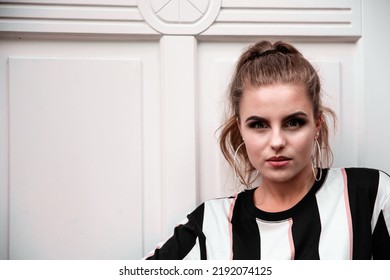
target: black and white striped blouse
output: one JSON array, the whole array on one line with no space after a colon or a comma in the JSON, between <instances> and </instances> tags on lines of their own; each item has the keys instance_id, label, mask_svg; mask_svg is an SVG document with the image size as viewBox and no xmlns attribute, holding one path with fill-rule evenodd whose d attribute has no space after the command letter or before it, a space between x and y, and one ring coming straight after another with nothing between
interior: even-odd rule
<instances>
[{"instance_id":1,"label":"black and white striped blouse","mask_svg":"<svg viewBox=\"0 0 390 280\"><path fill-rule=\"evenodd\" d=\"M262 211L255 207L253 200L254 189L243 191L232 197L211 200L202 204L188 216L186 220L175 228L173 236L144 258L149 259L302 259L390 259L390 177L381 171L363 168L348 168L346 169L324 169L322 179L315 183L306 196L297 204L289 210L273 213Z\"/></svg>"}]
</instances>

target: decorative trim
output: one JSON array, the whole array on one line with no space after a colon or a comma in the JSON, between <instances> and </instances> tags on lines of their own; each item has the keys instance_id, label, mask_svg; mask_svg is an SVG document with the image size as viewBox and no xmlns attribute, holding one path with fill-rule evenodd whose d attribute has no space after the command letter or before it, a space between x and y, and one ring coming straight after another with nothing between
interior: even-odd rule
<instances>
[{"instance_id":1,"label":"decorative trim","mask_svg":"<svg viewBox=\"0 0 390 280\"><path fill-rule=\"evenodd\" d=\"M126 34L130 35L134 34L147 35L159 34L145 22L139 11L137 4L134 0L127 3L126 5L116 6L112 4L101 4L104 2L110 3L110 1L93 0L95 3L83 4L84 0L77 0L80 4L75 4L76 0L61 0L59 4L52 0L53 3L40 4L10 3L0 5L0 31L11 32L27 32L67 34L67 33L80 34ZM119 4L120 0L116 0L115 3ZM70 5L68 2L74 2Z\"/></svg>"},{"instance_id":2,"label":"decorative trim","mask_svg":"<svg viewBox=\"0 0 390 280\"><path fill-rule=\"evenodd\" d=\"M221 0L142 0L138 0L138 6L141 13L147 22L157 31L167 35L195 35L200 33L207 29L215 20L220 10Z\"/></svg>"},{"instance_id":3,"label":"decorative trim","mask_svg":"<svg viewBox=\"0 0 390 280\"><path fill-rule=\"evenodd\" d=\"M333 36L352 37L357 38L361 36L361 1L352 0L334 1L286 1L282 0L270 1L257 1L245 0L241 1L225 0L222 5L220 13L213 25L201 35L236 35L297 36Z\"/></svg>"},{"instance_id":4,"label":"decorative trim","mask_svg":"<svg viewBox=\"0 0 390 280\"><path fill-rule=\"evenodd\" d=\"M169 35L233 36L273 36L338 37L356 40L361 37L362 31L361 16L362 18L361 4L362 0L320 0L316 1L290 0L195 0L84 0L15 0L14 2L1 4L0 15L0 32L67 33L78 34Z\"/></svg>"}]
</instances>

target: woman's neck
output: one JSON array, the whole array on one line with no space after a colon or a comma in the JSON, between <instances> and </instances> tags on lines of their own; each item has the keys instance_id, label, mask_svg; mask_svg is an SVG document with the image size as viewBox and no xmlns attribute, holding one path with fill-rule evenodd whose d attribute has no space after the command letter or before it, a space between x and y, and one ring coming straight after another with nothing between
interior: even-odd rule
<instances>
[{"instance_id":1,"label":"woman's neck","mask_svg":"<svg viewBox=\"0 0 390 280\"><path fill-rule=\"evenodd\" d=\"M277 182L266 179L268 178L264 178L259 188L257 188L254 194L254 202L256 207L264 211L271 212L278 212L290 209L292 207L298 203L309 191L313 185L315 180L312 171L310 167L305 169L290 180L282 182Z\"/></svg>"}]
</instances>

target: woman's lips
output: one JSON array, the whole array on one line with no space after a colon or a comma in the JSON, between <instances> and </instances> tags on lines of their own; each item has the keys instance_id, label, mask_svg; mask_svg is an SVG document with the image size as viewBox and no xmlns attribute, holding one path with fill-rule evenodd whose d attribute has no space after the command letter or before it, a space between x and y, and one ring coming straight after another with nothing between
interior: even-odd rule
<instances>
[{"instance_id":1,"label":"woman's lips","mask_svg":"<svg viewBox=\"0 0 390 280\"><path fill-rule=\"evenodd\" d=\"M281 156L277 156L279 157L272 157L268 159L267 160L267 161L271 166L276 167L283 167L289 164L291 160L292 159L287 157Z\"/></svg>"}]
</instances>

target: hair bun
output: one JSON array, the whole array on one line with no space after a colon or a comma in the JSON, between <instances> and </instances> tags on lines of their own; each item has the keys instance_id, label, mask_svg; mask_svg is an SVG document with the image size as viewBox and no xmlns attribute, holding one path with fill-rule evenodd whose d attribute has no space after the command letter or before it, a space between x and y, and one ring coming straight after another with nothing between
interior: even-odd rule
<instances>
[{"instance_id":1,"label":"hair bun","mask_svg":"<svg viewBox=\"0 0 390 280\"><path fill-rule=\"evenodd\" d=\"M247 61L250 61L260 57L264 57L271 54L281 53L282 54L299 54L298 50L291 46L283 42L276 42L276 43L267 47L271 47L271 48L266 50L262 50L258 48L256 49L257 51L251 53L247 59Z\"/></svg>"},{"instance_id":2,"label":"hair bun","mask_svg":"<svg viewBox=\"0 0 390 280\"><path fill-rule=\"evenodd\" d=\"M285 54L300 54L300 53L296 48L291 45L281 41L274 43L274 48L279 52Z\"/></svg>"},{"instance_id":3,"label":"hair bun","mask_svg":"<svg viewBox=\"0 0 390 280\"><path fill-rule=\"evenodd\" d=\"M268 50L258 53L257 52L253 53L248 57L248 61L253 60L257 58L266 56L270 54L274 54L279 51L275 49L272 49Z\"/></svg>"}]
</instances>

